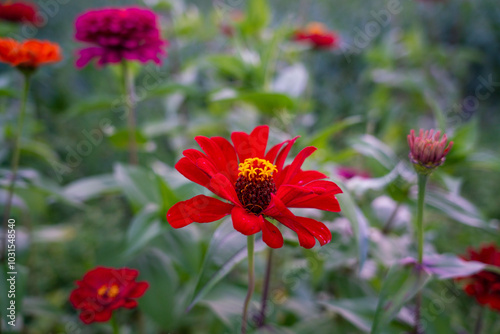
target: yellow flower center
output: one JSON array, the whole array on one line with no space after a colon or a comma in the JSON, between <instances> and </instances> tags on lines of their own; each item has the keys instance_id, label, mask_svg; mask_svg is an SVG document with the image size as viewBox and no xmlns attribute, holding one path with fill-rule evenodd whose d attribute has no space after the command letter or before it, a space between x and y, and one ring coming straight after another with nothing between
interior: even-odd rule
<instances>
[{"instance_id":1,"label":"yellow flower center","mask_svg":"<svg viewBox=\"0 0 500 334\"><path fill-rule=\"evenodd\" d=\"M313 22L309 24L308 24L306 28L306 31L310 34L315 35L313 34L320 35L321 35L325 33L326 29L325 25L321 23L317 22Z\"/></svg>"},{"instance_id":2,"label":"yellow flower center","mask_svg":"<svg viewBox=\"0 0 500 334\"><path fill-rule=\"evenodd\" d=\"M239 172L238 176L242 176L249 180L253 181L254 180L261 181L268 178L272 177L274 172L277 172L277 167L268 161L264 159L256 158L247 158L244 162L239 164Z\"/></svg>"},{"instance_id":3,"label":"yellow flower center","mask_svg":"<svg viewBox=\"0 0 500 334\"><path fill-rule=\"evenodd\" d=\"M117 284L113 284L110 286L106 285L102 285L98 290L97 292L100 297L104 297L113 298L117 296L119 294L120 290Z\"/></svg>"}]
</instances>

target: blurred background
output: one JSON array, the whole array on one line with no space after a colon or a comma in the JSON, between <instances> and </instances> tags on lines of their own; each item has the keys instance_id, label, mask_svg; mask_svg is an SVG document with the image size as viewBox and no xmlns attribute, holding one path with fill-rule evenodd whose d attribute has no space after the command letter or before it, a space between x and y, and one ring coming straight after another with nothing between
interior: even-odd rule
<instances>
[{"instance_id":1,"label":"blurred background","mask_svg":"<svg viewBox=\"0 0 500 334\"><path fill-rule=\"evenodd\" d=\"M117 312L124 333L237 333L246 286L246 263L232 257L246 252L245 237L232 230L230 220L173 230L164 217L170 206L206 190L185 180L173 167L185 148L198 148L193 138L198 135L229 137L232 130L249 132L258 124L269 124L272 144L300 135L292 154L311 144L320 149L307 161L307 168L320 170L342 186L341 213L306 213L326 223L333 233L332 243L308 251L299 247L295 235L286 235L285 247L275 251L269 299L268 327L255 329L254 333L370 333L379 294L387 269L401 258L417 254L412 241L416 194L416 175L409 163L406 137L411 129L440 128L456 143L443 166L431 177L426 206L426 252L464 254L468 247L500 242L498 192L500 164L498 140L500 89L500 8L495 0L296 1L234 0L198 1L167 0L121 1L41 0L37 2L45 22L39 27L0 23L0 36L47 39L61 44L64 61L41 69L33 79L22 143L20 179L15 194L12 215L17 221L19 281L18 290L19 333L112 333L106 324L82 325L67 298L82 274L98 265L136 268L152 286L135 309ZM74 40L74 21L79 14L94 7L136 5L151 7L160 16L164 39L169 39L168 56L160 67L153 64L135 67L140 166L128 165L126 124L121 94L119 66L96 67L92 64L79 71L75 67L75 52L84 45ZM462 291L460 282L433 280L426 285L423 310L427 333L472 333L482 308ZM8 66L0 64L0 199L5 198L13 135L23 78ZM329 48L319 48L294 40L294 33L312 22L321 22L340 42ZM410 305L405 305L382 333L406 333L412 331ZM256 261L257 291L253 308L258 310L265 268L266 250L261 246ZM483 333L500 333L499 313L485 309ZM232 269L220 277L220 267ZM3 277L0 288L6 289Z\"/></svg>"}]
</instances>

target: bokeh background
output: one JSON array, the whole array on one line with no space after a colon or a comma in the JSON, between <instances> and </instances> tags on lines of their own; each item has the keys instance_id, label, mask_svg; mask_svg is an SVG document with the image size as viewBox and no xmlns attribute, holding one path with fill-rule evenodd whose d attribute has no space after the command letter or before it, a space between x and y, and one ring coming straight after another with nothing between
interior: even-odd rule
<instances>
[{"instance_id":1,"label":"bokeh background","mask_svg":"<svg viewBox=\"0 0 500 334\"><path fill-rule=\"evenodd\" d=\"M21 179L18 183L12 216L18 221L17 230L19 278L18 295L22 333L112 333L106 324L83 325L67 300L76 280L96 265L138 268L151 287L136 310L117 313L124 333L237 333L246 284L245 238L231 230L230 220L173 231L164 216L170 206L205 190L190 183L172 168L184 149L197 147L193 138L198 135L229 137L231 131L250 131L258 124L269 124L272 144L301 134L294 153L308 145L319 147L306 166L324 172L344 188L341 214L312 214L330 227L334 238L329 245L308 250L298 247L295 235L287 235L285 247L276 251L270 293L269 328L257 329L255 333L369 333L387 268L403 257L416 256L413 241L416 176L409 164L406 136L412 128L441 128L455 143L444 165L430 179L426 216L426 252L464 254L467 248L500 241L498 194L500 163L498 141L500 89L500 10L497 0L393 1L263 1L224 0L216 1L150 0L146 1L36 0L47 21L40 28L1 24L1 36L47 39L62 45L64 61L41 69L33 79L22 148ZM75 52L81 45L74 40L74 19L90 8L124 5L149 6L160 15L164 38L169 39L168 55L160 68L152 64L135 68L140 148L140 167L128 165L126 127L117 67L75 69ZM452 280L433 280L424 288L424 317L427 333L471 333L482 308ZM10 162L10 142L18 110L22 77L8 66L0 64L0 198L4 198ZM322 22L342 39L338 47L320 51L291 40L294 31L313 21ZM411 305L407 303L382 333L403 333L411 331ZM257 290L254 306L257 310L264 275L266 250L262 246L257 256ZM499 313L485 309L484 333L500 333ZM244 29L232 20L236 11L255 19ZM352 167L358 176L346 179L339 170ZM216 275L225 264L233 269L219 279ZM235 30L231 37L221 32L224 24ZM197 304L186 313L194 298ZM231 261L240 253L242 261Z\"/></svg>"}]
</instances>

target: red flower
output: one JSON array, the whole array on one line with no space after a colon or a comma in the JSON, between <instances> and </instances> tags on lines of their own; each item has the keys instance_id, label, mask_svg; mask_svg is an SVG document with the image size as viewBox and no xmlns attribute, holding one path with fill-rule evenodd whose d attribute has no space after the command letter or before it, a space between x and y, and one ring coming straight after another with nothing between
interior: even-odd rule
<instances>
[{"instance_id":1,"label":"red flower","mask_svg":"<svg viewBox=\"0 0 500 334\"><path fill-rule=\"evenodd\" d=\"M25 2L13 2L15 3L7 2L9 3L0 4L0 20L3 20L13 22L28 22L36 24L38 23L37 15L37 9L36 5L31 3Z\"/></svg>"},{"instance_id":2,"label":"red flower","mask_svg":"<svg viewBox=\"0 0 500 334\"><path fill-rule=\"evenodd\" d=\"M112 317L112 311L121 307L129 308L133 308L137 306L137 301L134 299L141 297L149 287L148 282L134 282L140 272L134 269L124 268L119 269L98 267L85 274L82 280L76 282L79 287L72 291L69 300L76 309L81 309L80 318L85 324L89 324L93 322L106 322Z\"/></svg>"},{"instance_id":3,"label":"red flower","mask_svg":"<svg viewBox=\"0 0 500 334\"><path fill-rule=\"evenodd\" d=\"M465 292L469 295L475 297L480 304L489 306L491 309L500 311L500 275L490 271L484 270L469 277L461 278L459 280L465 280L466 284L464 287ZM500 250L495 247L496 246L493 244L481 247L478 251L471 249L468 250L468 254L462 257L464 260L481 262L490 265L500 267Z\"/></svg>"},{"instance_id":4,"label":"red flower","mask_svg":"<svg viewBox=\"0 0 500 334\"><path fill-rule=\"evenodd\" d=\"M221 137L210 138L199 136L195 139L205 153L192 149L184 150L184 157L175 165L176 169L188 179L205 187L224 200L198 195L191 199L176 204L167 212L167 220L173 228L181 228L194 222L205 223L216 221L230 214L235 229L245 235L250 235L263 231L263 241L272 248L283 247L283 237L278 228L266 218L270 216L297 233L300 245L308 249L315 245L315 238L323 245L331 241L331 233L323 223L309 218L296 216L287 208L312 208L336 212L341 210L335 195L343 191L333 182L324 180L327 176L315 170L302 171L301 167L305 159L315 151L316 147L307 147L302 150L290 165L284 166L288 154L297 138L278 144L265 153L269 130L269 126L259 126L249 135L242 132L234 132L231 136L233 144Z\"/></svg>"},{"instance_id":5,"label":"red flower","mask_svg":"<svg viewBox=\"0 0 500 334\"><path fill-rule=\"evenodd\" d=\"M50 42L33 39L30 39L23 42L17 42L16 40L8 38L4 39L0 37L0 62L4 62L21 69L33 70L48 63L59 62L62 58L60 48L58 44Z\"/></svg>"},{"instance_id":6,"label":"red flower","mask_svg":"<svg viewBox=\"0 0 500 334\"><path fill-rule=\"evenodd\" d=\"M312 46L319 49L331 48L335 48L339 46L340 39L336 32L328 31L326 27L321 23L316 22L312 22L307 25L304 29L299 30L294 33L293 38L296 41L309 43Z\"/></svg>"},{"instance_id":7,"label":"red flower","mask_svg":"<svg viewBox=\"0 0 500 334\"><path fill-rule=\"evenodd\" d=\"M409 157L418 173L429 174L436 168L440 166L444 163L446 156L452 147L454 142L449 142L446 134L445 133L441 139L441 131L427 130L420 129L419 136L415 136L415 131L411 130L407 138L410 149Z\"/></svg>"},{"instance_id":8,"label":"red flower","mask_svg":"<svg viewBox=\"0 0 500 334\"><path fill-rule=\"evenodd\" d=\"M84 67L94 58L98 58L98 65L104 65L110 63L118 63L124 60L135 60L145 63L152 60L157 64L161 64L160 55L166 55L164 48L168 43L161 39L156 15L152 10L133 7L111 8L89 11L79 16L75 23L76 32L75 37L78 41L86 42L95 45L78 51L79 57L76 63L77 67Z\"/></svg>"}]
</instances>

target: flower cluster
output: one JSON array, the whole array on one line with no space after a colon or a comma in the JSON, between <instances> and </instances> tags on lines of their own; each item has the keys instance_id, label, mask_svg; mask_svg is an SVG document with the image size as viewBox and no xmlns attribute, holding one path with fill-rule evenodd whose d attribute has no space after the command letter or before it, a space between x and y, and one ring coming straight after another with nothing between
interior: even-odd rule
<instances>
[{"instance_id":1,"label":"flower cluster","mask_svg":"<svg viewBox=\"0 0 500 334\"><path fill-rule=\"evenodd\" d=\"M500 274L485 270L484 270L471 276L459 279L465 281L464 289L467 294L474 297L480 304L488 306L492 309L500 312ZM481 262L490 265L495 266L500 268L500 250L494 244L482 246L479 250L469 249L466 255L462 257L464 260Z\"/></svg>"},{"instance_id":2,"label":"flower cluster","mask_svg":"<svg viewBox=\"0 0 500 334\"><path fill-rule=\"evenodd\" d=\"M113 311L122 307L131 309L138 305L135 299L140 297L145 293L149 286L148 282L136 282L135 280L139 273L137 270L126 268L117 269L102 267L98 267L85 274L82 280L75 282L79 286L70 294L70 301L75 308L81 310L80 318L85 324L89 324L93 322L107 322L111 317Z\"/></svg>"},{"instance_id":3,"label":"flower cluster","mask_svg":"<svg viewBox=\"0 0 500 334\"><path fill-rule=\"evenodd\" d=\"M127 7L123 8L111 8L88 11L77 18L75 25L76 31L75 38L79 41L91 44L92 46L79 50L76 65L80 68L84 67L94 58L98 59L98 65L104 65L110 63L118 63L124 60L136 60L142 63L153 61L157 64L161 63L160 56L166 55L165 47L168 43L161 39L157 16L151 10L134 7Z\"/></svg>"},{"instance_id":4,"label":"flower cluster","mask_svg":"<svg viewBox=\"0 0 500 334\"><path fill-rule=\"evenodd\" d=\"M453 142L449 142L446 133L441 137L441 131L427 130L420 129L419 136L415 136L415 131L411 130L407 138L410 149L409 157L418 173L429 174L436 168L440 166L444 163L446 157L453 145Z\"/></svg>"},{"instance_id":5,"label":"flower cluster","mask_svg":"<svg viewBox=\"0 0 500 334\"><path fill-rule=\"evenodd\" d=\"M335 48L339 46L340 40L339 36L336 32L330 31L326 28L324 24L317 22L313 22L308 24L305 28L295 31L293 38L295 41L308 43L313 47L318 49L322 49Z\"/></svg>"},{"instance_id":6,"label":"flower cluster","mask_svg":"<svg viewBox=\"0 0 500 334\"><path fill-rule=\"evenodd\" d=\"M181 228L194 222L205 223L216 221L227 215L231 215L234 228L245 235L251 235L262 231L264 243L273 248L283 247L283 237L280 231L267 217L273 218L297 233L300 245L308 249L315 245L316 238L322 246L331 240L331 232L324 224L313 219L294 215L288 208L312 208L336 212L341 210L335 195L343 192L336 184L326 180L326 175L314 170L302 170L302 164L317 148L307 147L300 152L290 165L285 166L285 160L297 138L283 142L274 146L266 153L269 130L269 126L259 126L250 133L234 132L231 136L233 144L221 137L196 137L195 139L205 153L191 148L183 152L184 156L175 166L178 171L190 180L205 187L220 197L224 201L203 195L175 204L167 213L167 220L173 228Z\"/></svg>"},{"instance_id":7,"label":"flower cluster","mask_svg":"<svg viewBox=\"0 0 500 334\"><path fill-rule=\"evenodd\" d=\"M62 59L61 52L59 45L48 41L42 41L34 39L27 40L23 42L18 42L15 40L7 38L8 39L0 39L0 62L7 63L12 66L24 70L30 71L34 70L40 66L49 63L57 62Z\"/></svg>"},{"instance_id":8,"label":"flower cluster","mask_svg":"<svg viewBox=\"0 0 500 334\"><path fill-rule=\"evenodd\" d=\"M0 20L19 23L23 23L27 22L31 23L36 24L38 23L37 12L37 7L35 4L27 2L8 2L6 3L0 3Z\"/></svg>"}]
</instances>

